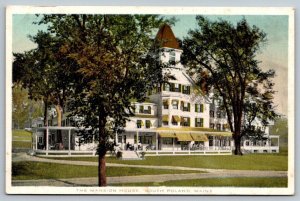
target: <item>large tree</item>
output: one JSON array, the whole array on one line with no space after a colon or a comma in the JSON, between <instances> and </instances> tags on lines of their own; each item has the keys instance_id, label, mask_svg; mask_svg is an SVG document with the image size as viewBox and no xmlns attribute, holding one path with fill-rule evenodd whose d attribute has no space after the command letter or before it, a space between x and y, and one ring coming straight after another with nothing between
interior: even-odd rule
<instances>
[{"instance_id":1,"label":"large tree","mask_svg":"<svg viewBox=\"0 0 300 201\"><path fill-rule=\"evenodd\" d=\"M248 133L242 131L247 129L246 121L251 122L255 119L261 120L265 125L276 116L273 104L274 84L271 79L275 74L274 70L263 71L256 57L262 45L266 40L266 34L257 27L249 25L245 19L238 22L235 26L229 22L221 19L213 22L202 16L196 16L198 27L193 30L189 31L188 37L183 40L183 50L182 61L188 67L191 74L197 80L197 84L203 88L207 92L213 92L215 96L219 97L221 101L220 107L226 111L228 124L232 132L235 144L235 155L242 155L241 148L241 138Z\"/></svg>"},{"instance_id":2,"label":"large tree","mask_svg":"<svg viewBox=\"0 0 300 201\"><path fill-rule=\"evenodd\" d=\"M68 106L74 116L83 117L79 126L89 129L89 133L96 135L98 143L97 153L99 157L98 173L99 177L99 186L106 186L106 174L105 155L107 151L112 145L110 138L111 134L124 126L129 116L133 115L133 107L130 100L134 98L139 101L143 101L146 95L146 92L150 90L152 86L162 80L161 67L156 56L156 50L153 38L153 33L165 20L161 17L154 15L44 15L40 23L44 23L49 25L48 31L63 39L64 43L62 48L66 56L76 62L77 68L74 72L76 79L73 86L73 94Z\"/></svg>"},{"instance_id":3,"label":"large tree","mask_svg":"<svg viewBox=\"0 0 300 201\"><path fill-rule=\"evenodd\" d=\"M71 92L72 81L73 79L72 74L73 66L72 61L64 55L63 46L64 45L63 40L48 32L44 31L40 31L35 35L29 38L38 46L34 49L21 53L14 53L13 72L13 80L15 84L18 84L28 91L29 98L35 100L42 100L44 103L44 126L48 126L48 114L47 112L50 106L54 105L57 113L57 125L60 126L63 118L63 114L65 103ZM58 130L58 142L62 142L61 132Z\"/></svg>"}]
</instances>

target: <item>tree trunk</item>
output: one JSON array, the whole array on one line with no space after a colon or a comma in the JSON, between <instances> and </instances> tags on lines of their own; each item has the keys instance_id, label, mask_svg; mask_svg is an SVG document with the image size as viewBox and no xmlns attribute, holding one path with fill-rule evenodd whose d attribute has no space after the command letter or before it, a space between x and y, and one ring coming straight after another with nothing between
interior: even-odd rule
<instances>
[{"instance_id":1,"label":"tree trunk","mask_svg":"<svg viewBox=\"0 0 300 201\"><path fill-rule=\"evenodd\" d=\"M105 155L99 154L98 161L98 183L101 188L102 185L102 187L107 185L106 176L106 164Z\"/></svg>"},{"instance_id":2,"label":"tree trunk","mask_svg":"<svg viewBox=\"0 0 300 201\"><path fill-rule=\"evenodd\" d=\"M60 127L62 126L62 113L61 106L59 105L55 105L55 107L57 115L57 126ZM57 143L62 143L62 132L61 130L57 130Z\"/></svg>"},{"instance_id":3,"label":"tree trunk","mask_svg":"<svg viewBox=\"0 0 300 201\"><path fill-rule=\"evenodd\" d=\"M241 149L241 140L240 136L236 136L234 137L235 149L234 154L237 155L243 155Z\"/></svg>"},{"instance_id":4,"label":"tree trunk","mask_svg":"<svg viewBox=\"0 0 300 201\"><path fill-rule=\"evenodd\" d=\"M98 160L98 182L99 186L103 186L102 187L107 185L106 176L106 168L105 157L107 149L106 144L107 134L105 129L106 123L106 115L103 115L104 113L102 109L100 113L101 115L99 115L99 140L98 149L97 149L99 157Z\"/></svg>"}]
</instances>

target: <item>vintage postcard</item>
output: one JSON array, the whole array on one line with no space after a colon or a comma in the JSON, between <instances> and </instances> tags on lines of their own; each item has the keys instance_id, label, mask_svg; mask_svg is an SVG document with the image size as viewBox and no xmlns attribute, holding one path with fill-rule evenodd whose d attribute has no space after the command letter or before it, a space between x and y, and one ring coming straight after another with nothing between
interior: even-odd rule
<instances>
[{"instance_id":1,"label":"vintage postcard","mask_svg":"<svg viewBox=\"0 0 300 201\"><path fill-rule=\"evenodd\" d=\"M7 194L112 194L177 195L294 195L294 190L294 27L294 9L283 7L271 8L223 7L55 7L10 6L6 10L6 190Z\"/></svg>"}]
</instances>

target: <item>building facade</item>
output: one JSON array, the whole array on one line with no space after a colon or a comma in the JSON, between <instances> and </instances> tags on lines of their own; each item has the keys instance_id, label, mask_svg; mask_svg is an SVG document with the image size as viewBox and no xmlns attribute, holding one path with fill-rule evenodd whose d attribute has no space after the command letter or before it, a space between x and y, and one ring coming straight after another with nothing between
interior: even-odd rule
<instances>
[{"instance_id":1,"label":"building facade","mask_svg":"<svg viewBox=\"0 0 300 201\"><path fill-rule=\"evenodd\" d=\"M167 68L163 69L163 73L168 75L168 81L157 85L149 94L146 102L141 103L137 102L133 102L135 116L131 117L127 122L123 133L115 133L115 140L117 147L121 150L144 151L154 155L163 154L169 155L180 154L231 154L233 146L233 139L227 122L226 115L218 106L218 101L211 96L203 94L201 90L196 87L194 81L186 72L186 70L180 62L182 51L169 25L163 25L158 32L156 38L160 43L159 61L171 64ZM243 149L248 152L279 152L279 136L269 136L268 128L265 128L265 138L259 142L249 139L243 139ZM69 150L79 151L92 150L96 148L93 141L87 145L78 145L79 140L77 136L73 136L74 131L65 134L69 140L68 143ZM272 142L272 138L277 139L277 144ZM64 125L68 126L67 121ZM55 142L55 136L52 141Z\"/></svg>"}]
</instances>

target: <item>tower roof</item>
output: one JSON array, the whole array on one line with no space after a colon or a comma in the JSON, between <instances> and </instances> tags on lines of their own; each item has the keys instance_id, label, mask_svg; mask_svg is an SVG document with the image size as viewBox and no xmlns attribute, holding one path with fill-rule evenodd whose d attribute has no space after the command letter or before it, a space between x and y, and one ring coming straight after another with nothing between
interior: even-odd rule
<instances>
[{"instance_id":1,"label":"tower roof","mask_svg":"<svg viewBox=\"0 0 300 201\"><path fill-rule=\"evenodd\" d=\"M177 49L181 49L179 48L179 44L170 26L166 24L163 24L160 28L156 36L156 40L159 42L161 47L165 47Z\"/></svg>"}]
</instances>

